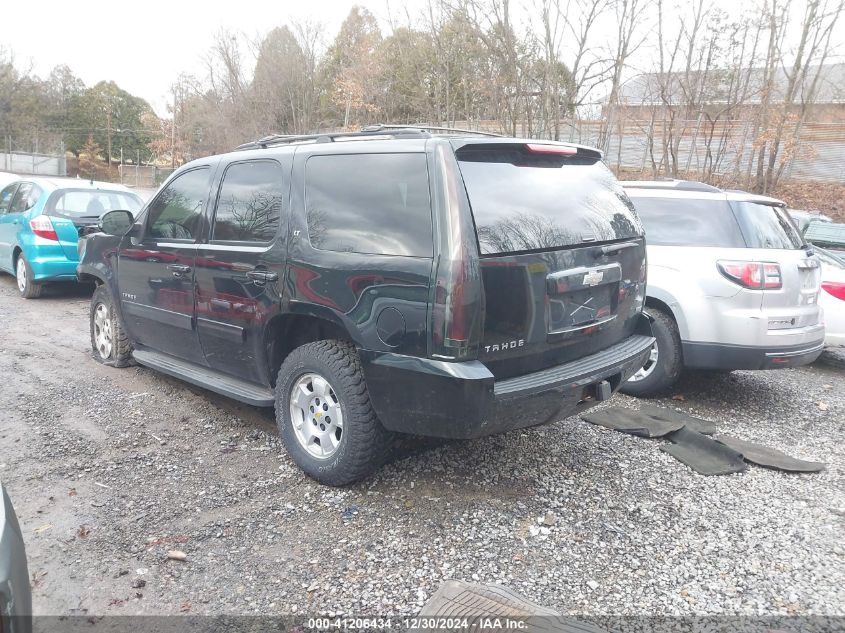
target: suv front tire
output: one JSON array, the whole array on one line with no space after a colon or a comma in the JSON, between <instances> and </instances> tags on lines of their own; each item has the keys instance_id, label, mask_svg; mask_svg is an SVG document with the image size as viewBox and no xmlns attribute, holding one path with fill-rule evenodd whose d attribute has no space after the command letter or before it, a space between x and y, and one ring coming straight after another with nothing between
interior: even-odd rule
<instances>
[{"instance_id":1,"label":"suv front tire","mask_svg":"<svg viewBox=\"0 0 845 633\"><path fill-rule=\"evenodd\" d=\"M105 285L99 285L95 290L92 297L89 317L92 352L94 359L103 364L116 367L125 367L131 364L132 346L115 309L111 295Z\"/></svg>"},{"instance_id":2,"label":"suv front tire","mask_svg":"<svg viewBox=\"0 0 845 633\"><path fill-rule=\"evenodd\" d=\"M351 343L335 340L323 340L302 345L290 353L279 370L275 391L277 425L289 455L306 474L324 484L338 486L348 484L368 476L385 462L393 437L380 423L371 405L357 351Z\"/></svg>"},{"instance_id":3,"label":"suv front tire","mask_svg":"<svg viewBox=\"0 0 845 633\"><path fill-rule=\"evenodd\" d=\"M677 326L673 317L658 309L648 308L644 311L653 319L652 328L655 339L655 347L652 352L652 356L643 368L622 385L620 389L625 394L638 397L653 397L665 394L677 381L683 369L681 342Z\"/></svg>"}]
</instances>

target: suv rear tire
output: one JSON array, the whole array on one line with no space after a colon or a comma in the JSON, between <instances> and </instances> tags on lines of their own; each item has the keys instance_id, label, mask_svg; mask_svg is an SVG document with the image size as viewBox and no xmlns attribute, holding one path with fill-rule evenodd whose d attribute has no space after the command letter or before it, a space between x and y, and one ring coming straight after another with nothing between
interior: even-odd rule
<instances>
[{"instance_id":1,"label":"suv rear tire","mask_svg":"<svg viewBox=\"0 0 845 633\"><path fill-rule=\"evenodd\" d=\"M115 310L112 298L110 293L105 285L99 285L95 290L92 297L89 317L92 353L93 358L103 364L115 367L125 367L131 364L132 347L119 316Z\"/></svg>"},{"instance_id":2,"label":"suv rear tire","mask_svg":"<svg viewBox=\"0 0 845 633\"><path fill-rule=\"evenodd\" d=\"M623 384L620 389L625 394L638 397L652 397L665 394L676 382L680 376L683 368L681 343L677 325L672 317L661 310L653 308L649 308L644 311L653 319L652 328L656 340L657 358L652 361L653 365L645 376L639 379L630 379Z\"/></svg>"},{"instance_id":3,"label":"suv rear tire","mask_svg":"<svg viewBox=\"0 0 845 633\"><path fill-rule=\"evenodd\" d=\"M321 483L334 486L342 486L364 478L376 470L385 462L392 444L393 434L384 429L372 408L357 351L350 343L337 340L323 340L302 345L291 352L280 368L275 388L276 419L282 439L291 458L309 476Z\"/></svg>"}]
</instances>

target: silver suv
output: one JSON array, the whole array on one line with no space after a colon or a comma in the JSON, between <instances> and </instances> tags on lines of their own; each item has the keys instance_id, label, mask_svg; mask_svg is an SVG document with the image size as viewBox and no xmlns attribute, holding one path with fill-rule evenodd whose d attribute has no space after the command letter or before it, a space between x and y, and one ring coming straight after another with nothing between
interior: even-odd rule
<instances>
[{"instance_id":1,"label":"silver suv","mask_svg":"<svg viewBox=\"0 0 845 633\"><path fill-rule=\"evenodd\" d=\"M646 230L648 264L647 311L652 318L656 343L647 364L624 385L623 392L639 396L657 395L671 388L684 368L713 370L768 369L799 366L816 360L824 345L824 327L818 302L820 287L819 263L790 218L782 201L738 191L725 191L699 182L675 181L635 181L622 183L638 212Z\"/></svg>"}]
</instances>

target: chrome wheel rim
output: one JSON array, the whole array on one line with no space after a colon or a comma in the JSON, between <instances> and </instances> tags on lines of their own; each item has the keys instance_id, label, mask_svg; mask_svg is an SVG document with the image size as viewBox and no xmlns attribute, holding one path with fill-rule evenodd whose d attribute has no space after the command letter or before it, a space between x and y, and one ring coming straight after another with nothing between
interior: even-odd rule
<instances>
[{"instance_id":1,"label":"chrome wheel rim","mask_svg":"<svg viewBox=\"0 0 845 633\"><path fill-rule=\"evenodd\" d=\"M95 346L101 358L106 359L110 358L112 347L112 326L110 317L108 307L102 303L98 303L95 307L94 312L94 332Z\"/></svg>"},{"instance_id":2,"label":"chrome wheel rim","mask_svg":"<svg viewBox=\"0 0 845 633\"><path fill-rule=\"evenodd\" d=\"M17 285L20 292L24 292L26 287L27 281L27 276L26 265L22 256L19 256L17 263L16 270Z\"/></svg>"},{"instance_id":3,"label":"chrome wheel rim","mask_svg":"<svg viewBox=\"0 0 845 633\"><path fill-rule=\"evenodd\" d=\"M296 438L300 445L313 457L320 459L328 459L337 452L343 437L343 418L340 401L330 383L317 373L308 373L301 376L294 382L290 395L290 414Z\"/></svg>"},{"instance_id":4,"label":"chrome wheel rim","mask_svg":"<svg viewBox=\"0 0 845 633\"><path fill-rule=\"evenodd\" d=\"M643 380L653 373L658 359L658 349L656 344L654 344L651 349L649 357L644 366L629 378L629 382L637 382Z\"/></svg>"}]
</instances>

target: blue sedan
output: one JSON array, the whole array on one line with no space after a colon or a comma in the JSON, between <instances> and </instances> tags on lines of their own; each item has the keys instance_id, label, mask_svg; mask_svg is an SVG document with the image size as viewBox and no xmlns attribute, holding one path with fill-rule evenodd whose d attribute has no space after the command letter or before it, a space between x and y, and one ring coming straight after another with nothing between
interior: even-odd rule
<instances>
[{"instance_id":1,"label":"blue sedan","mask_svg":"<svg viewBox=\"0 0 845 633\"><path fill-rule=\"evenodd\" d=\"M96 226L102 214L116 209L127 210L136 215L143 205L141 198L127 188L120 185L77 179L33 177L22 177L6 185L0 192L0 270L5 270L16 277L18 289L25 299L39 297L46 281L76 280L76 267L78 263L77 244L79 236L89 227Z\"/></svg>"}]
</instances>

